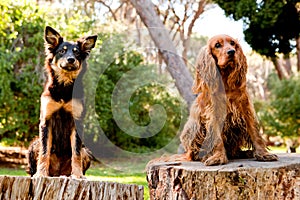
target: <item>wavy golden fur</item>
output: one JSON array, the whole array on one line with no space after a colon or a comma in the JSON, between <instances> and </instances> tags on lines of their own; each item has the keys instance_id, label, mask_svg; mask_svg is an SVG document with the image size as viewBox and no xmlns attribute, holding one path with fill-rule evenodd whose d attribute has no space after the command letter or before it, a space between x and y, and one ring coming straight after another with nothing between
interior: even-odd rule
<instances>
[{"instance_id":1,"label":"wavy golden fur","mask_svg":"<svg viewBox=\"0 0 300 200\"><path fill-rule=\"evenodd\" d=\"M180 138L183 146L186 152L184 156L186 160L198 160L203 161L205 165L216 165L228 163L228 158L245 158L254 157L260 161L273 161L278 160L277 156L267 152L265 143L259 133L259 126L252 103L250 101L246 86L246 82L247 64L245 56L238 41L227 35L218 35L211 38L206 46L202 48L197 59L196 68L196 75L192 91L198 95L191 108L188 120L184 127ZM248 148L249 150L241 151Z\"/></svg>"}]
</instances>

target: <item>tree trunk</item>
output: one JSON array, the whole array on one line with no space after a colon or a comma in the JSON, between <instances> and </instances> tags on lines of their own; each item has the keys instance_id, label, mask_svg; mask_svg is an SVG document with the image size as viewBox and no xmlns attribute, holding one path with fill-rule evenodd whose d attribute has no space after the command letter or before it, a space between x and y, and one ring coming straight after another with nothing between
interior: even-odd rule
<instances>
[{"instance_id":1,"label":"tree trunk","mask_svg":"<svg viewBox=\"0 0 300 200\"><path fill-rule=\"evenodd\" d=\"M22 177L4 176L0 176L0 199L8 200L9 199L20 199L24 200L31 199L77 199L95 199L99 200L118 199L122 199L143 200L143 187L141 186L107 182L91 181L84 179L79 180L75 179L59 177L44 177L38 178Z\"/></svg>"},{"instance_id":2,"label":"tree trunk","mask_svg":"<svg viewBox=\"0 0 300 200\"><path fill-rule=\"evenodd\" d=\"M296 51L297 57L297 71L300 72L300 37L299 35L296 39L296 47L297 53Z\"/></svg>"},{"instance_id":3,"label":"tree trunk","mask_svg":"<svg viewBox=\"0 0 300 200\"><path fill-rule=\"evenodd\" d=\"M188 200L192 199L207 200L222 199L251 200L263 199L264 200L275 200L279 199L290 200L296 200L300 199L300 154L279 154L280 161L274 162L261 162L253 160L234 160L225 165L217 166L205 166L200 162L185 162L181 163L177 162L162 163L158 163L150 165L147 170L147 177L150 193L150 199L169 200Z\"/></svg>"},{"instance_id":4,"label":"tree trunk","mask_svg":"<svg viewBox=\"0 0 300 200\"><path fill-rule=\"evenodd\" d=\"M280 80L283 80L281 79L285 78L282 68L279 63L277 58L276 57L272 57L271 60L273 63L277 72L277 74Z\"/></svg>"},{"instance_id":5,"label":"tree trunk","mask_svg":"<svg viewBox=\"0 0 300 200\"><path fill-rule=\"evenodd\" d=\"M193 82L192 77L182 58L178 54L174 45L173 44L171 39L162 22L156 12L153 3L149 0L130 0L146 27L147 27L152 39L159 50L164 60L167 65L167 69L175 81L175 84L181 95L185 100L189 107L194 99L194 96L191 91L192 83Z\"/></svg>"},{"instance_id":6,"label":"tree trunk","mask_svg":"<svg viewBox=\"0 0 300 200\"><path fill-rule=\"evenodd\" d=\"M284 60L284 67L286 71L288 76L291 76L292 74L292 68L290 58L289 52L288 54L285 54L283 58Z\"/></svg>"}]
</instances>

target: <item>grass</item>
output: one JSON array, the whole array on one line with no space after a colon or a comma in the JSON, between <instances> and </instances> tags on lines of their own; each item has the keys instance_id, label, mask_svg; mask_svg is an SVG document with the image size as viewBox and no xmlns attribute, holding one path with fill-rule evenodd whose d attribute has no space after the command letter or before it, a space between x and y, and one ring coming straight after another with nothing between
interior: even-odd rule
<instances>
[{"instance_id":1,"label":"grass","mask_svg":"<svg viewBox=\"0 0 300 200\"><path fill-rule=\"evenodd\" d=\"M133 184L140 185L144 187L144 198L145 200L150 199L149 194L148 184L146 178L146 173L144 172L135 172L121 171L109 168L101 167L93 167L87 171L86 176L89 180L106 181L111 182L115 182L127 184Z\"/></svg>"},{"instance_id":2,"label":"grass","mask_svg":"<svg viewBox=\"0 0 300 200\"><path fill-rule=\"evenodd\" d=\"M16 176L27 176L27 174L24 169L20 168L13 169L11 168L0 168L0 175Z\"/></svg>"}]
</instances>

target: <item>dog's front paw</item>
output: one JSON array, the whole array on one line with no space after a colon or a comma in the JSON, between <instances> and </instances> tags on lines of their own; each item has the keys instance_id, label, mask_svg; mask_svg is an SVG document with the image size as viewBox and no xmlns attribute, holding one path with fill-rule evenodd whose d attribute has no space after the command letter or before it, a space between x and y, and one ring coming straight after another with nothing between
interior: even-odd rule
<instances>
[{"instance_id":1,"label":"dog's front paw","mask_svg":"<svg viewBox=\"0 0 300 200\"><path fill-rule=\"evenodd\" d=\"M78 175L72 174L70 177L73 179L86 179L86 177L82 175Z\"/></svg>"},{"instance_id":2,"label":"dog's front paw","mask_svg":"<svg viewBox=\"0 0 300 200\"><path fill-rule=\"evenodd\" d=\"M204 163L206 166L219 165L225 164L228 163L228 159L225 153L221 153L217 152L218 153L215 153L211 156L206 159Z\"/></svg>"},{"instance_id":3,"label":"dog's front paw","mask_svg":"<svg viewBox=\"0 0 300 200\"><path fill-rule=\"evenodd\" d=\"M255 156L256 160L261 161L276 161L278 160L278 156L277 155L266 152L255 152Z\"/></svg>"},{"instance_id":4,"label":"dog's front paw","mask_svg":"<svg viewBox=\"0 0 300 200\"><path fill-rule=\"evenodd\" d=\"M44 177L48 176L48 174L44 172L36 172L33 176L33 178Z\"/></svg>"}]
</instances>

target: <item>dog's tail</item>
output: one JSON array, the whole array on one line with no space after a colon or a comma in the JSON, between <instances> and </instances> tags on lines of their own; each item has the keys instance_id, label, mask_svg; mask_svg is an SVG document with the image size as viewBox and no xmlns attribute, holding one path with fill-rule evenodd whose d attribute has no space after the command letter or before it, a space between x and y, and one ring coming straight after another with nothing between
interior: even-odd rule
<instances>
[{"instance_id":1,"label":"dog's tail","mask_svg":"<svg viewBox=\"0 0 300 200\"><path fill-rule=\"evenodd\" d=\"M27 159L27 163L26 172L31 176L33 176L36 172L37 170L38 154L40 146L40 142L38 138L35 138L31 143L28 149L27 156L26 154Z\"/></svg>"},{"instance_id":2,"label":"dog's tail","mask_svg":"<svg viewBox=\"0 0 300 200\"><path fill-rule=\"evenodd\" d=\"M90 160L95 162L100 163L100 162L93 154L90 149L89 149L85 146L83 144L83 148L86 154Z\"/></svg>"},{"instance_id":3,"label":"dog's tail","mask_svg":"<svg viewBox=\"0 0 300 200\"><path fill-rule=\"evenodd\" d=\"M92 161L94 162L101 163L92 153L87 147L83 145L82 150L82 163L83 175L85 175L85 173L90 166Z\"/></svg>"}]
</instances>

